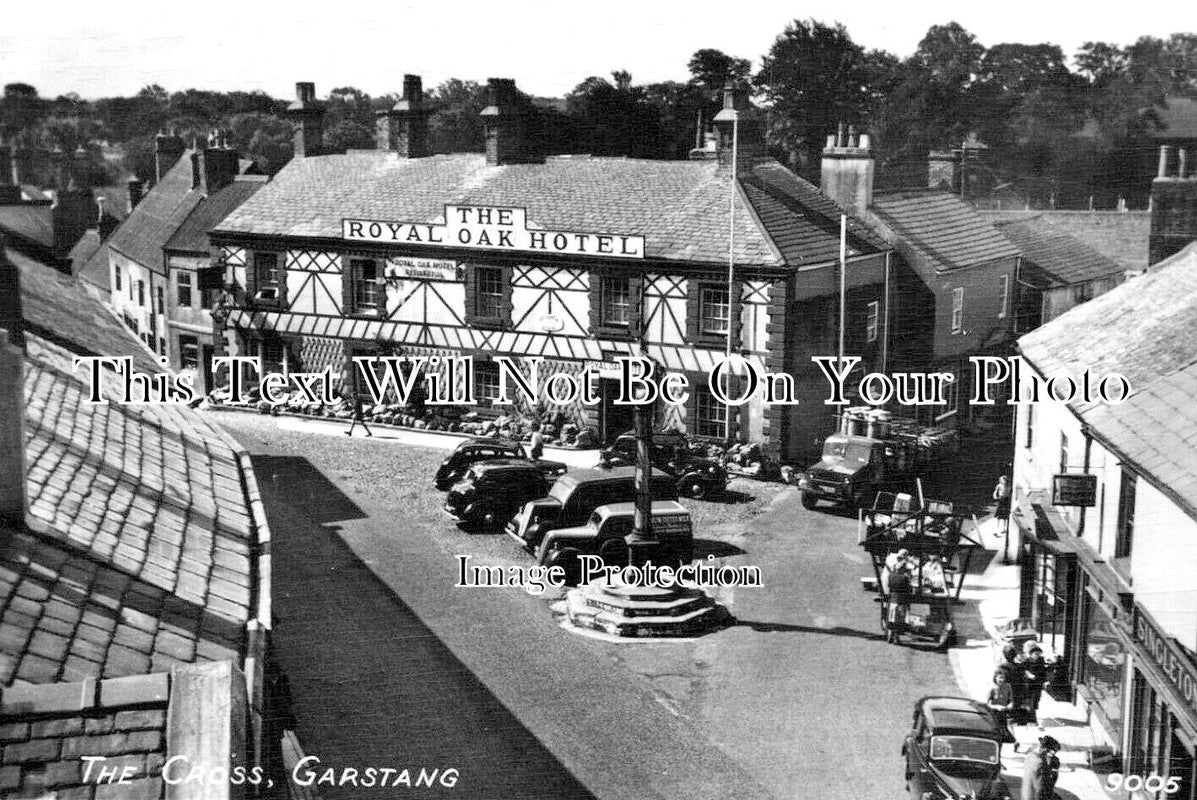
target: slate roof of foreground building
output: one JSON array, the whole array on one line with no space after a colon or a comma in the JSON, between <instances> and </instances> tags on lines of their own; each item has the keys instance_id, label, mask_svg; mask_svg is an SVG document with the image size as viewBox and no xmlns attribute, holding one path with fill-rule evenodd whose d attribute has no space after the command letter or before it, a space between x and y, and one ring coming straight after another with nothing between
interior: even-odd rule
<instances>
[{"instance_id":1,"label":"slate roof of foreground building","mask_svg":"<svg viewBox=\"0 0 1197 800\"><path fill-rule=\"evenodd\" d=\"M270 539L247 456L237 444L186 405L88 404L83 370L75 371L72 361L78 355L131 356L138 369L158 369L158 364L100 303L62 274L9 250L20 277L25 336L24 426L28 509L23 526L0 522L0 703L0 795L33 796L80 787L81 755L117 755L132 765L139 785L119 788L158 797L170 685L179 668L213 661L241 665L257 639L252 631L269 617L269 573L260 549Z\"/></svg>"},{"instance_id":2,"label":"slate roof of foreground building","mask_svg":"<svg viewBox=\"0 0 1197 800\"><path fill-rule=\"evenodd\" d=\"M1197 393L1197 262L1197 242L1153 267L1150 272L1133 278L1102 295L1071 310L1019 339L1019 349L1045 375L1080 375L1087 367L1096 377L1118 372L1126 377L1134 390L1127 401L1120 404L1074 404L1073 409L1098 438L1121 455L1135 468L1197 517L1197 406L1192 402Z\"/></svg>"}]
</instances>

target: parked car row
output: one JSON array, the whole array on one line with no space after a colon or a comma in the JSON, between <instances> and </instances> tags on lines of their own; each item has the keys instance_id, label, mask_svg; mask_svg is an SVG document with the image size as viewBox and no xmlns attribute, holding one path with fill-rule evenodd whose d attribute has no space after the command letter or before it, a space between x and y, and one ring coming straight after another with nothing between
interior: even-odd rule
<instances>
[{"instance_id":1,"label":"parked car row","mask_svg":"<svg viewBox=\"0 0 1197 800\"><path fill-rule=\"evenodd\" d=\"M567 471L563 463L528 459L518 443L496 439L476 438L464 441L441 463L433 482L437 489L448 490L442 508L455 519L479 532L505 531L543 566L562 565L568 578L575 581L580 571L579 556L586 554L597 555L607 563L627 563L625 537L633 528L636 468L628 466ZM683 564L692 558L693 540L689 511L677 501L681 484L676 474L654 468L651 477L653 533L661 548L655 563Z\"/></svg>"}]
</instances>

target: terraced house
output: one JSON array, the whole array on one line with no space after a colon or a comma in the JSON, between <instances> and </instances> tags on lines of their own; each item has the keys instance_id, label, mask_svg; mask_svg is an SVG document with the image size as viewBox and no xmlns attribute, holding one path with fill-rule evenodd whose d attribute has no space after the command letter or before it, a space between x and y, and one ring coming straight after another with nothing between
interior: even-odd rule
<instances>
[{"instance_id":1,"label":"terraced house","mask_svg":"<svg viewBox=\"0 0 1197 800\"><path fill-rule=\"evenodd\" d=\"M261 355L267 369L317 371L330 366L352 380L349 358L377 354L474 357L479 414L495 413L499 374L494 355L544 359L540 375L596 369L600 403L568 407L573 422L593 426L607 439L630 428L630 407L614 404L615 356L630 353L642 321L651 358L690 379L691 395L684 408L668 407L661 422L706 437L760 441L780 459L804 458L833 426L825 382L809 356L836 355L839 313L840 207L764 153L761 128L749 109L729 94L706 145L683 162L536 154L528 109L510 80L490 80L485 153L429 154L421 79L408 75L402 101L379 115L377 149L322 156L322 112L311 84L300 84L290 112L297 125L294 161L214 228L209 237L222 251L233 307L229 319L241 354ZM845 351L873 370L885 366L888 328L887 244L851 218L846 239ZM757 370L792 374L799 404L765 406L759 397L728 411L707 389L707 374L728 350L743 355Z\"/></svg>"}]
</instances>

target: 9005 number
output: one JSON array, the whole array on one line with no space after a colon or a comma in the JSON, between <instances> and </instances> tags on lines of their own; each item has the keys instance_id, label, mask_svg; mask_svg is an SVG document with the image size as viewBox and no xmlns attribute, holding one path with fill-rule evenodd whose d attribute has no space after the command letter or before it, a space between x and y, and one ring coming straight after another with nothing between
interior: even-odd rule
<instances>
[{"instance_id":1,"label":"9005 number","mask_svg":"<svg viewBox=\"0 0 1197 800\"><path fill-rule=\"evenodd\" d=\"M1132 791L1145 790L1149 792L1156 792L1163 790L1165 794L1173 794L1179 791L1181 779L1177 776L1165 778L1153 773L1146 776L1133 774L1124 776L1120 773L1113 773L1106 777L1105 788L1109 791L1125 790Z\"/></svg>"}]
</instances>

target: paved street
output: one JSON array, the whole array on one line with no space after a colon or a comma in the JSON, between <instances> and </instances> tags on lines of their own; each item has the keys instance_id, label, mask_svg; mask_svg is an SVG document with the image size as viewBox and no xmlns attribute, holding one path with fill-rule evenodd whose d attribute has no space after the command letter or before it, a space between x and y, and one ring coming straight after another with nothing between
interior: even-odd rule
<instances>
[{"instance_id":1,"label":"paved street","mask_svg":"<svg viewBox=\"0 0 1197 800\"><path fill-rule=\"evenodd\" d=\"M733 563L758 564L766 587L723 592L719 597L739 620L736 626L693 642L609 644L571 635L555 625L547 595L537 599L515 589L455 589L454 553L470 553L486 564L529 563L506 537L466 535L440 514L428 478L444 452L388 442L280 429L275 419L236 413L212 415L253 452L275 538L276 640L296 698L299 732L307 750L329 764L459 768L463 776L452 794L474 797L574 797L635 798L812 797L850 800L904 796L899 748L914 699L926 693L960 693L944 654L885 644L878 631L877 607L859 585L870 569L856 544L855 518L803 509L793 488L742 481L733 485L753 497L735 505L689 502L700 522L698 546ZM343 796L395 796L348 788Z\"/></svg>"}]
</instances>

